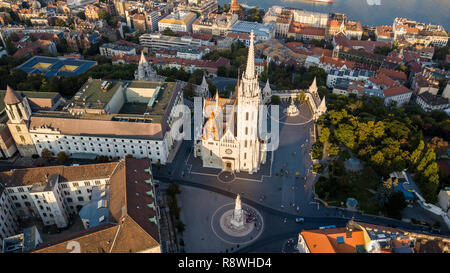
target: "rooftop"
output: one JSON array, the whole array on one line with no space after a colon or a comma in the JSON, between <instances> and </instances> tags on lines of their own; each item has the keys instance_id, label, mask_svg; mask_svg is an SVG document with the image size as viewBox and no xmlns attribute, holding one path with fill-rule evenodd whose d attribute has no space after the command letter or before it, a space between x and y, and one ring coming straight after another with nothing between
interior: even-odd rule
<instances>
[{"instance_id":1,"label":"rooftop","mask_svg":"<svg viewBox=\"0 0 450 273\"><path fill-rule=\"evenodd\" d=\"M109 221L96 226L71 235L59 241L42 243L35 252L42 253L65 253L71 251L71 248L67 248L67 244L72 240L76 239L80 244L82 253L99 253L104 252L111 253L125 253L146 251L159 252L160 241L158 227L158 221L156 218L156 207L149 159L138 159L128 158L117 163L110 180L109 193Z\"/></svg>"},{"instance_id":2,"label":"rooftop","mask_svg":"<svg viewBox=\"0 0 450 273\"><path fill-rule=\"evenodd\" d=\"M42 74L46 77L49 78L53 76L71 76L78 75L86 71L93 66L98 63L94 61L80 60L73 58L59 57L55 57L35 56L33 57L17 67L16 68L24 71L29 74Z\"/></svg>"}]
</instances>

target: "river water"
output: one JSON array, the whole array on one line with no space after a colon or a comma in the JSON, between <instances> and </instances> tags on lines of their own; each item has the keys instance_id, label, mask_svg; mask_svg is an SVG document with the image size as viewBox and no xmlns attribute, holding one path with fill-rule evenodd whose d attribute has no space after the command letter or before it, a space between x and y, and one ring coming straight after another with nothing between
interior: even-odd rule
<instances>
[{"instance_id":1,"label":"river water","mask_svg":"<svg viewBox=\"0 0 450 273\"><path fill-rule=\"evenodd\" d=\"M347 15L350 20L360 21L363 24L372 26L381 25L392 25L395 17L402 17L415 20L421 22L443 25L448 30L450 30L450 0L336 0L331 4L316 3L306 0L238 0L239 3L250 6L257 6L266 10L273 5L298 8L310 11L314 11L326 13L335 12L348 14ZM231 0L219 0L219 5L230 4Z\"/></svg>"}]
</instances>

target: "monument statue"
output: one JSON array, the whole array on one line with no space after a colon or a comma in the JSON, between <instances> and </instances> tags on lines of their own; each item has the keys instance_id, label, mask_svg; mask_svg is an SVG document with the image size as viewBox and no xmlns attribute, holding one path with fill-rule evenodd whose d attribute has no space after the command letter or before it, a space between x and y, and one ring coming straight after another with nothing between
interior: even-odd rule
<instances>
[{"instance_id":1,"label":"monument statue","mask_svg":"<svg viewBox=\"0 0 450 273\"><path fill-rule=\"evenodd\" d=\"M238 193L235 203L235 208L233 212L233 215L230 222L235 228L239 228L244 226L244 218L241 201L240 195Z\"/></svg>"}]
</instances>

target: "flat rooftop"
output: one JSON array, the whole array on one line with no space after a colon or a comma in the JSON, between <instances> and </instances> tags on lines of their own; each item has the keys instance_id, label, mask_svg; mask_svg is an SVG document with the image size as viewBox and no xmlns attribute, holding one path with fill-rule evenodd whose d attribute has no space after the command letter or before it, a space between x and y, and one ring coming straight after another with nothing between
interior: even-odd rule
<instances>
[{"instance_id":1,"label":"flat rooftop","mask_svg":"<svg viewBox=\"0 0 450 273\"><path fill-rule=\"evenodd\" d=\"M84 113L80 115L73 115L67 111L40 111L33 114L39 116L62 118L105 120L152 123L161 123L168 108L177 86L176 82L164 82L132 81L103 80L99 79L92 79L87 81L75 95L69 103L69 107L73 109L86 109L103 110L122 86L121 93L129 89L153 89L153 92L146 92L150 97L141 97L144 101L136 102L124 100L119 113L102 114L90 113ZM101 88L105 86L108 88Z\"/></svg>"},{"instance_id":2,"label":"flat rooftop","mask_svg":"<svg viewBox=\"0 0 450 273\"><path fill-rule=\"evenodd\" d=\"M109 88L105 89L102 89L102 85L105 81L98 79L91 79L93 80L88 80L74 96L71 102L74 108L79 107L83 108L96 109L104 109L106 105L114 95L123 83L122 81L107 80L110 84Z\"/></svg>"}]
</instances>

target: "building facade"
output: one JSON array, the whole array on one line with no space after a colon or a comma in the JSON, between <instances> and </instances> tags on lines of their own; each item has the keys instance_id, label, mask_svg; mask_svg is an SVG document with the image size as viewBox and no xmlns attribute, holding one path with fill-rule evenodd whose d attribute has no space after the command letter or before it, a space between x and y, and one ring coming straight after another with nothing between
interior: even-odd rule
<instances>
[{"instance_id":1,"label":"building facade","mask_svg":"<svg viewBox=\"0 0 450 273\"><path fill-rule=\"evenodd\" d=\"M204 167L216 168L235 172L245 171L251 173L257 172L260 168L260 164L264 164L266 160L266 152L265 141L259 138L259 125L263 117L260 116L259 107L262 103L262 93L258 81L258 77L255 71L254 58L254 41L253 32L251 32L251 39L246 69L236 88L235 98L231 99L219 98L217 93L214 100L205 100L204 105L204 114L209 117L204 125L203 130L202 139L195 144L195 157L199 156L202 158ZM224 109L231 107L234 109L230 112L223 114ZM237 122L235 131L234 122ZM226 123L222 122L226 119Z\"/></svg>"}]
</instances>

